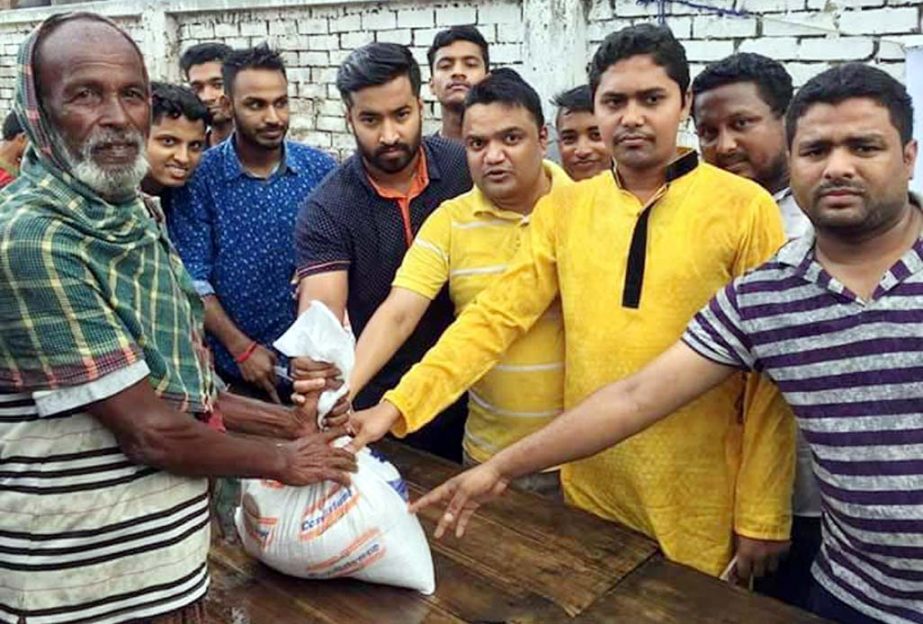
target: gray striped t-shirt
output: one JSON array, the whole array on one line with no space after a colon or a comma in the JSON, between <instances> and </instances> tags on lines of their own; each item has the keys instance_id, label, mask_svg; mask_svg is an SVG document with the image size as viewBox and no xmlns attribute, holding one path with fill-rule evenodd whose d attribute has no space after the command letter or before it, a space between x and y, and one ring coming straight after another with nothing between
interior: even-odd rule
<instances>
[{"instance_id":1,"label":"gray striped t-shirt","mask_svg":"<svg viewBox=\"0 0 923 624\"><path fill-rule=\"evenodd\" d=\"M721 364L763 372L775 381L796 415L801 430L810 445L823 502L823 543L812 572L823 588L857 610L887 623L923 623L923 237L884 275L870 300L863 301L833 277L815 260L813 233L786 244L771 260L725 287L691 322L682 340L699 354Z\"/></svg>"}]
</instances>

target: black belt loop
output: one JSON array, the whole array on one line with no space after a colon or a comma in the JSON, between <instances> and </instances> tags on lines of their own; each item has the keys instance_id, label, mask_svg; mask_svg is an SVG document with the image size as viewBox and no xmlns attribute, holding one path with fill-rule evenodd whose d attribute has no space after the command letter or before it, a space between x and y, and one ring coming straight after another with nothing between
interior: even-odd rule
<instances>
[{"instance_id":1,"label":"black belt loop","mask_svg":"<svg viewBox=\"0 0 923 624\"><path fill-rule=\"evenodd\" d=\"M622 301L622 307L635 309L639 308L640 298L642 290L645 270L649 218L653 206L649 206L639 217L633 232L628 258Z\"/></svg>"}]
</instances>

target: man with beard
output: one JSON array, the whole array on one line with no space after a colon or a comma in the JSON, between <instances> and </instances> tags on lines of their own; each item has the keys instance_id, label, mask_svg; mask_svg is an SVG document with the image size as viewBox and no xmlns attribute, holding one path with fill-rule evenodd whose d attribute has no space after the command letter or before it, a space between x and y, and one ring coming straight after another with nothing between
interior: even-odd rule
<instances>
[{"instance_id":1,"label":"man with beard","mask_svg":"<svg viewBox=\"0 0 923 624\"><path fill-rule=\"evenodd\" d=\"M681 405L702 400L712 389L743 370L762 370L778 383L813 451L823 499L823 544L812 571L811 607L818 615L843 624L911 624L923 621L923 510L923 465L919 459L923 433L923 212L918 198L907 192L918 154L911 98L902 84L878 68L856 63L837 66L811 79L796 94L785 117L792 190L814 226L811 232L787 244L767 262L723 287L693 318L679 341L639 373L605 387L545 428L427 497L417 507L455 497L437 529L437 536L457 521L463 526L478 504L503 491L505 483L517 476L593 454L667 422ZM688 471L684 457L671 460ZM700 419L716 419L716 413L701 413Z\"/></svg>"},{"instance_id":2,"label":"man with beard","mask_svg":"<svg viewBox=\"0 0 923 624\"><path fill-rule=\"evenodd\" d=\"M692 83L693 105L692 112L703 157L706 162L757 182L773 195L781 210L787 238L796 238L809 229L810 223L796 203L789 187L788 157L785 142L784 116L793 93L791 77L780 63L764 56L752 53L738 53L707 66Z\"/></svg>"},{"instance_id":3,"label":"man with beard","mask_svg":"<svg viewBox=\"0 0 923 624\"><path fill-rule=\"evenodd\" d=\"M284 363L271 345L294 322L296 310L291 280L296 268L291 239L299 204L336 164L331 157L315 149L286 139L289 123L288 83L282 58L265 45L235 52L226 58L222 70L236 129L231 138L203 155L201 165L189 184L177 191L169 218L170 233L205 303L205 324L215 356L216 369L234 391L278 402L288 394Z\"/></svg>"},{"instance_id":4,"label":"man with beard","mask_svg":"<svg viewBox=\"0 0 923 624\"><path fill-rule=\"evenodd\" d=\"M317 188L300 209L296 231L297 263L300 280L299 310L305 310L313 299L322 301L342 320L346 311L354 332L359 336L380 304L387 298L398 267L424 221L442 203L472 188L463 145L441 137L422 137L421 70L407 47L389 43L373 43L353 51L338 70L337 85L346 106L347 122L355 138L357 151ZM445 289L436 297L410 336L354 400L359 407L371 406L432 346L454 317L451 303ZM460 462L465 406L460 402L432 424L407 441ZM327 366L298 357L292 364L295 378L338 374Z\"/></svg>"},{"instance_id":5,"label":"man with beard","mask_svg":"<svg viewBox=\"0 0 923 624\"><path fill-rule=\"evenodd\" d=\"M202 339L202 304L166 234L159 212L136 192L147 167L144 155L150 120L149 85L141 53L125 32L98 15L80 13L51 16L30 35L21 47L15 109L29 136L30 146L19 180L5 193L0 222L0 430L4 474L0 494L0 570L0 618L5 622L68 621L204 623L209 539L207 476L233 475L277 479L297 486L331 478L346 483L355 458L328 445L334 434L316 434L314 410L299 412L217 392ZM219 411L229 423L262 420L264 434L308 435L293 441L229 436L199 421L220 422Z\"/></svg>"},{"instance_id":6,"label":"man with beard","mask_svg":"<svg viewBox=\"0 0 923 624\"><path fill-rule=\"evenodd\" d=\"M226 92L222 69L223 63L232 52L232 48L224 44L216 42L206 42L192 46L184 52L180 59L180 67L190 87L208 109L212 118L207 137L207 147L215 146L231 135L234 129L233 117L230 111L230 105Z\"/></svg>"},{"instance_id":7,"label":"man with beard","mask_svg":"<svg viewBox=\"0 0 923 624\"><path fill-rule=\"evenodd\" d=\"M465 98L471 87L484 78L489 70L489 54L488 45L482 34L473 26L464 25L451 27L438 33L427 52L427 58L431 74L429 87L441 106L442 127L437 135L454 140L462 140L462 119Z\"/></svg>"},{"instance_id":8,"label":"man with beard","mask_svg":"<svg viewBox=\"0 0 923 624\"><path fill-rule=\"evenodd\" d=\"M563 168L573 180L578 181L591 178L600 173L611 169L612 159L610 152L600 133L599 126L593 111L592 95L588 85L582 85L556 95L553 102L558 108L555 125L558 138L558 145Z\"/></svg>"},{"instance_id":9,"label":"man with beard","mask_svg":"<svg viewBox=\"0 0 923 624\"><path fill-rule=\"evenodd\" d=\"M614 171L550 193L533 210L528 238L506 272L469 305L426 357L374 409L354 415L357 446L432 415L447 405L497 363L501 355L534 324L560 295L565 333L565 407L573 406L602 386L638 371L678 338L693 315L721 285L767 259L783 241L781 220L771 196L756 184L698 161L695 151L677 148L677 132L689 108L689 73L684 50L668 28L644 24L614 32L603 41L590 63L590 82L599 127L617 162ZM785 548L790 522L794 427L775 386L755 376L752 407L741 415L746 379L742 374L732 377L691 406L678 410L656 427L594 457L562 466L562 483L568 502L656 538L668 557L717 577L736 554L739 576L761 575Z\"/></svg>"},{"instance_id":10,"label":"man with beard","mask_svg":"<svg viewBox=\"0 0 923 624\"><path fill-rule=\"evenodd\" d=\"M758 54L738 53L708 66L692 81L693 112L701 151L706 162L757 182L773 195L779 206L788 239L797 238L810 229L810 222L798 206L789 185L789 171L784 116L793 95L792 78L779 62ZM807 609L810 585L810 569L821 543L821 512L820 493L813 473L811 449L800 434L798 439L796 472L792 504L793 520L790 552L775 573L757 581L756 590Z\"/></svg>"},{"instance_id":11,"label":"man with beard","mask_svg":"<svg viewBox=\"0 0 923 624\"><path fill-rule=\"evenodd\" d=\"M162 211L169 214L172 210L173 192L187 183L197 168L206 146L206 134L210 118L208 110L192 91L184 87L167 83L155 82L151 84L152 98L152 120L150 136L147 145L147 158L151 169L140 186L144 192L159 199Z\"/></svg>"}]
</instances>

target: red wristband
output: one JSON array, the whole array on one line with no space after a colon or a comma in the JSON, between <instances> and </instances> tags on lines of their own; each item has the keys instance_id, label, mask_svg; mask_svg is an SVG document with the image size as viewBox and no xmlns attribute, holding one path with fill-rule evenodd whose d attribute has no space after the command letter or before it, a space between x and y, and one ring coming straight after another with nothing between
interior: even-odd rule
<instances>
[{"instance_id":1,"label":"red wristband","mask_svg":"<svg viewBox=\"0 0 923 624\"><path fill-rule=\"evenodd\" d=\"M253 341L247 348L244 352L239 355L235 357L235 362L239 364L244 363L253 353L256 349L258 345L257 341Z\"/></svg>"}]
</instances>

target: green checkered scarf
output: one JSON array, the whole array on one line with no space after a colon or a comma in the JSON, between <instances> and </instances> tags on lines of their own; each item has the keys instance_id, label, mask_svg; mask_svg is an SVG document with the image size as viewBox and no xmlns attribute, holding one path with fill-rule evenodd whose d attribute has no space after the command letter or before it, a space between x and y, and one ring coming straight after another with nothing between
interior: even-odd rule
<instances>
[{"instance_id":1,"label":"green checkered scarf","mask_svg":"<svg viewBox=\"0 0 923 624\"><path fill-rule=\"evenodd\" d=\"M107 202L71 176L37 97L33 68L35 47L51 24L78 16L109 21L89 13L51 17L36 28L21 47L15 109L32 144L24 160L20 177L0 194L0 392L37 391L86 384L143 360L150 371L149 380L158 395L186 412L210 411L215 391L207 353L203 346L202 305L181 262L166 235L162 213L139 196L119 204Z\"/></svg>"}]
</instances>

